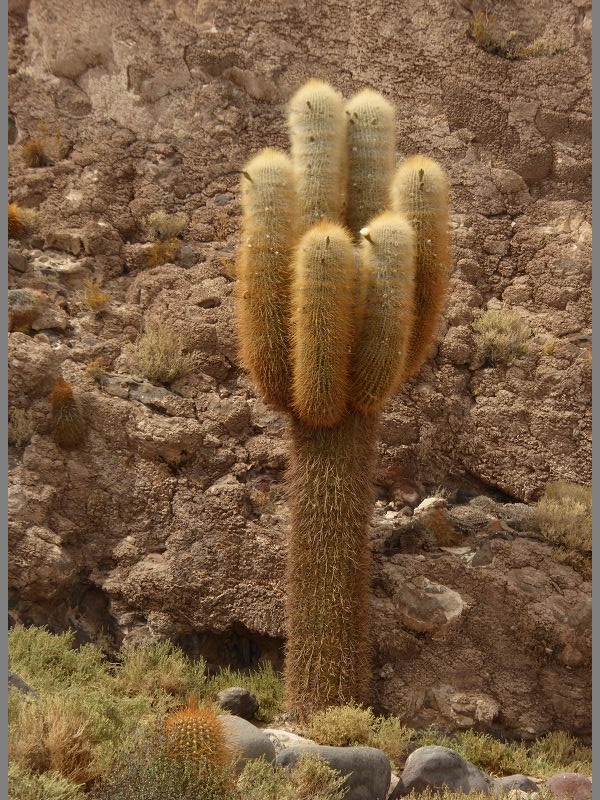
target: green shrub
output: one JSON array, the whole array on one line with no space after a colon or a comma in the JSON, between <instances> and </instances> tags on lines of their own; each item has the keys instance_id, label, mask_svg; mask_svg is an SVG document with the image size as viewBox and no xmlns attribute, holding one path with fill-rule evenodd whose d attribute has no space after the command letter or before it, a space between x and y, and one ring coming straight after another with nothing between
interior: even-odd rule
<instances>
[{"instance_id":1,"label":"green shrub","mask_svg":"<svg viewBox=\"0 0 600 800\"><path fill-rule=\"evenodd\" d=\"M238 789L240 800L342 800L345 794L345 777L325 763L322 759L312 754L303 754L293 769L289 770L273 766L261 759L247 762L238 780Z\"/></svg>"},{"instance_id":2,"label":"green shrub","mask_svg":"<svg viewBox=\"0 0 600 800\"><path fill-rule=\"evenodd\" d=\"M562 731L553 731L535 741L530 748L531 769L536 773L547 775L563 772L576 772L588 775L592 775L592 752L591 748L580 744L575 738Z\"/></svg>"},{"instance_id":3,"label":"green shrub","mask_svg":"<svg viewBox=\"0 0 600 800\"><path fill-rule=\"evenodd\" d=\"M407 757L413 748L412 744L415 735L415 731L403 725L397 717L379 717L374 720L369 746L375 747L381 750L387 755L395 769L400 771Z\"/></svg>"},{"instance_id":4,"label":"green shrub","mask_svg":"<svg viewBox=\"0 0 600 800\"><path fill-rule=\"evenodd\" d=\"M169 756L164 741L160 735L156 733L138 741L135 747L122 753L115 765L112 774L92 794L93 800L235 800L233 777L229 772L218 769L206 761L196 761L193 765L189 762L176 760Z\"/></svg>"},{"instance_id":5,"label":"green shrub","mask_svg":"<svg viewBox=\"0 0 600 800\"><path fill-rule=\"evenodd\" d=\"M109 669L100 650L91 645L86 645L74 650L74 633L70 631L55 635L43 627L26 627L17 625L8 632L8 668L17 674L38 691L66 689L74 685L100 686L109 684L111 679Z\"/></svg>"},{"instance_id":6,"label":"green shrub","mask_svg":"<svg viewBox=\"0 0 600 800\"><path fill-rule=\"evenodd\" d=\"M121 660L116 675L117 684L121 690L130 695L143 694L151 694L158 691L184 699L193 691L201 693L201 688L206 682L205 663L202 659L193 663L177 648L168 641L155 644L124 648L121 652Z\"/></svg>"},{"instance_id":7,"label":"green shrub","mask_svg":"<svg viewBox=\"0 0 600 800\"><path fill-rule=\"evenodd\" d=\"M184 337L167 326L156 323L139 336L135 344L131 346L132 355L141 373L152 382L169 383L192 370L194 366L194 359L192 355L185 352L186 343Z\"/></svg>"},{"instance_id":8,"label":"green shrub","mask_svg":"<svg viewBox=\"0 0 600 800\"><path fill-rule=\"evenodd\" d=\"M243 672L227 668L222 670L216 675L210 678L201 692L202 697L214 699L219 691L225 688L236 686L246 689L255 696L259 704L259 709L256 714L257 719L264 722L269 722L283 711L283 682L281 677L268 662L261 662L256 669L250 672Z\"/></svg>"},{"instance_id":9,"label":"green shrub","mask_svg":"<svg viewBox=\"0 0 600 800\"><path fill-rule=\"evenodd\" d=\"M320 744L335 746L367 745L371 740L375 718L371 710L354 704L332 707L322 711L314 713L310 718L304 730L306 736Z\"/></svg>"},{"instance_id":10,"label":"green shrub","mask_svg":"<svg viewBox=\"0 0 600 800\"><path fill-rule=\"evenodd\" d=\"M17 764L13 763L8 766L8 793L10 800L85 800L78 786L65 779L61 775L49 772L41 774L35 774L28 771Z\"/></svg>"},{"instance_id":11,"label":"green shrub","mask_svg":"<svg viewBox=\"0 0 600 800\"><path fill-rule=\"evenodd\" d=\"M506 310L487 310L473 322L473 328L476 333L476 347L479 355L494 365L501 364L508 365L528 352L531 335L531 331L514 311Z\"/></svg>"},{"instance_id":12,"label":"green shrub","mask_svg":"<svg viewBox=\"0 0 600 800\"><path fill-rule=\"evenodd\" d=\"M592 523L592 488L565 481L557 481L548 484L544 494L538 503L537 514L541 535L555 547L555 556L560 562L568 565L575 569L586 579L591 579Z\"/></svg>"}]
</instances>

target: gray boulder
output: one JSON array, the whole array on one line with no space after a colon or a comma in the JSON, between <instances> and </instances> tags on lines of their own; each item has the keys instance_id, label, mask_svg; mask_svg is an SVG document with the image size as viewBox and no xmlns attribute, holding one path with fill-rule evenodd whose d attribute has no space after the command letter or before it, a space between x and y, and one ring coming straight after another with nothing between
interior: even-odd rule
<instances>
[{"instance_id":1,"label":"gray boulder","mask_svg":"<svg viewBox=\"0 0 600 800\"><path fill-rule=\"evenodd\" d=\"M507 793L512 790L518 790L526 792L535 792L539 791L539 787L537 783L530 778L521 774L517 774L515 775L507 776L494 780L496 794L500 794Z\"/></svg>"},{"instance_id":2,"label":"gray boulder","mask_svg":"<svg viewBox=\"0 0 600 800\"><path fill-rule=\"evenodd\" d=\"M544 784L558 800L592 800L592 781L586 776L576 773L566 773L553 776Z\"/></svg>"},{"instance_id":3,"label":"gray boulder","mask_svg":"<svg viewBox=\"0 0 600 800\"><path fill-rule=\"evenodd\" d=\"M232 715L220 715L219 718L224 724L227 739L236 752L236 772L240 772L249 760L263 758L269 763L275 763L276 753L274 746L269 737L251 723L240 717Z\"/></svg>"},{"instance_id":4,"label":"gray boulder","mask_svg":"<svg viewBox=\"0 0 600 800\"><path fill-rule=\"evenodd\" d=\"M401 778L405 793L416 792L421 792L428 788L438 788L445 786L455 791L461 791L466 794L470 792L478 791L484 794L492 794L495 788L494 781L477 767L464 759L457 753L449 748L438 746L427 746L416 749L407 759Z\"/></svg>"},{"instance_id":5,"label":"gray boulder","mask_svg":"<svg viewBox=\"0 0 600 800\"><path fill-rule=\"evenodd\" d=\"M219 705L230 713L248 720L252 718L258 709L259 705L256 697L244 688L236 687L231 687L218 692L217 697Z\"/></svg>"},{"instance_id":6,"label":"gray boulder","mask_svg":"<svg viewBox=\"0 0 600 800\"><path fill-rule=\"evenodd\" d=\"M319 756L331 767L347 777L346 783L347 789L345 800L386 800L391 780L391 765L387 756L380 750L370 747L340 747L313 745L297 745L283 750L277 755L276 764L285 767L292 767L304 753L309 753Z\"/></svg>"}]
</instances>

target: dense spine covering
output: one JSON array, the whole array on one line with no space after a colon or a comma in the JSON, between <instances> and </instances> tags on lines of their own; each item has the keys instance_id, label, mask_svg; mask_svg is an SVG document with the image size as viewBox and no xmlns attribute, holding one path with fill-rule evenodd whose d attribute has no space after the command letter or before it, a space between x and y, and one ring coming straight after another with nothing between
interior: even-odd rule
<instances>
[{"instance_id":1,"label":"dense spine covering","mask_svg":"<svg viewBox=\"0 0 600 800\"><path fill-rule=\"evenodd\" d=\"M193 762L204 758L216 766L224 766L230 763L233 754L227 742L225 728L218 716L209 706L198 706L196 698L192 697L185 708L175 711L168 715L165 721L165 729L168 751L174 758Z\"/></svg>"},{"instance_id":2,"label":"dense spine covering","mask_svg":"<svg viewBox=\"0 0 600 800\"><path fill-rule=\"evenodd\" d=\"M373 219L368 228L363 228L362 255L367 286L363 320L353 359L352 404L365 413L379 411L396 390L402 380L413 316L414 272L414 231L403 215L387 212Z\"/></svg>"},{"instance_id":3,"label":"dense spine covering","mask_svg":"<svg viewBox=\"0 0 600 800\"><path fill-rule=\"evenodd\" d=\"M290 338L289 333L291 265L292 251L295 238L296 195L291 161L285 154L266 148L246 165L242 178L242 191L243 227L239 261L236 307L241 361L266 400L281 410L289 410L291 398Z\"/></svg>"},{"instance_id":4,"label":"dense spine covering","mask_svg":"<svg viewBox=\"0 0 600 800\"><path fill-rule=\"evenodd\" d=\"M394 110L390 103L378 93L369 89L365 89L353 97L346 105L348 128L348 183L346 217L346 222L355 237L368 222L388 208L390 196L390 176L393 172L395 164L395 123Z\"/></svg>"},{"instance_id":5,"label":"dense spine covering","mask_svg":"<svg viewBox=\"0 0 600 800\"><path fill-rule=\"evenodd\" d=\"M448 227L448 187L445 172L436 161L419 154L406 160L398 169L392 188L392 202L394 211L405 214L416 233L415 315L409 345L409 352L405 372L406 381L417 373L431 352L435 341L448 290L450 270L450 257Z\"/></svg>"},{"instance_id":6,"label":"dense spine covering","mask_svg":"<svg viewBox=\"0 0 600 800\"><path fill-rule=\"evenodd\" d=\"M50 397L52 411L54 440L59 446L65 449L71 449L76 447L84 441L86 434L86 428L85 421L79 410L75 401L71 385L61 379L53 387Z\"/></svg>"},{"instance_id":7,"label":"dense spine covering","mask_svg":"<svg viewBox=\"0 0 600 800\"><path fill-rule=\"evenodd\" d=\"M342 223L345 203L346 165L346 122L343 97L324 81L310 80L292 98L289 105L289 124L292 158L294 166L299 205L300 227L301 235L313 225L325 220Z\"/></svg>"},{"instance_id":8,"label":"dense spine covering","mask_svg":"<svg viewBox=\"0 0 600 800\"><path fill-rule=\"evenodd\" d=\"M315 710L354 701L367 703L371 686L371 665L368 631L370 561L368 530L373 501L373 470L376 453L378 416L348 411L337 425L329 428L312 428L293 418L288 489L292 516L287 569L287 599L286 701L289 708L298 715L306 715Z\"/></svg>"},{"instance_id":9,"label":"dense spine covering","mask_svg":"<svg viewBox=\"0 0 600 800\"><path fill-rule=\"evenodd\" d=\"M301 240L296 253L292 291L292 309L291 326L293 342L293 406L298 417L310 426L331 426L340 420L345 409L348 390L350 348L352 341L352 312L354 280L354 262L351 238L343 228L332 223L324 222L308 231Z\"/></svg>"},{"instance_id":10,"label":"dense spine covering","mask_svg":"<svg viewBox=\"0 0 600 800\"><path fill-rule=\"evenodd\" d=\"M385 98L369 89L358 94L345 107L342 97L324 82L311 80L290 101L289 115L292 161L266 150L246 166L241 188L244 219L237 300L242 362L267 400L291 415L290 465L287 478L292 521L288 552L286 619L286 694L288 710L295 716L349 701L368 702L371 679L368 627L369 567L368 529L373 500L372 481L380 413L385 402L408 375L416 372L429 351L438 323L448 278L447 207L445 176L440 166L428 159L411 159L398 171L393 192L393 211L389 211L394 155L394 114ZM362 243L353 248L352 237Z\"/></svg>"}]
</instances>

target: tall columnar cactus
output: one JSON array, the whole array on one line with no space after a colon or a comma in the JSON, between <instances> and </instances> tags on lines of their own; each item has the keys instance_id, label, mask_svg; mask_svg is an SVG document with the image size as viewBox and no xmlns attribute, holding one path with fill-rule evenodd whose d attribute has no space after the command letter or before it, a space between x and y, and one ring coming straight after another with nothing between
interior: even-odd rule
<instances>
[{"instance_id":1,"label":"tall columnar cactus","mask_svg":"<svg viewBox=\"0 0 600 800\"><path fill-rule=\"evenodd\" d=\"M369 572L368 528L373 502L372 487L379 419L384 404L406 379L417 372L432 349L445 299L449 274L447 182L442 167L422 155L407 159L394 175L394 113L390 104L376 92L365 89L345 104L339 93L322 81L310 80L289 102L291 157L267 148L249 162L242 173L243 228L238 271L237 311L241 360L265 400L291 416L290 464L287 479L292 518L287 571L287 614L286 692L288 709L298 717L329 705L368 700L371 676L368 615Z\"/></svg>"}]
</instances>

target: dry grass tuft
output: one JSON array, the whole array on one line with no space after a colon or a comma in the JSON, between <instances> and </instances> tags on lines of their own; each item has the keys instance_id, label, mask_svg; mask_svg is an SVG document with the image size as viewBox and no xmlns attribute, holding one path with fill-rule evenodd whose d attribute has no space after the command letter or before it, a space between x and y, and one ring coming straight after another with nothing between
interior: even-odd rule
<instances>
[{"instance_id":1,"label":"dry grass tuft","mask_svg":"<svg viewBox=\"0 0 600 800\"><path fill-rule=\"evenodd\" d=\"M174 263L182 243L177 238L164 241L157 241L152 244L148 251L148 262L150 266L160 266L167 263Z\"/></svg>"},{"instance_id":2,"label":"dry grass tuft","mask_svg":"<svg viewBox=\"0 0 600 800\"><path fill-rule=\"evenodd\" d=\"M169 214L162 210L159 210L147 216L143 223L144 230L148 241L161 242L166 242L177 238L187 226L188 221L185 214Z\"/></svg>"},{"instance_id":3,"label":"dry grass tuft","mask_svg":"<svg viewBox=\"0 0 600 800\"><path fill-rule=\"evenodd\" d=\"M87 279L84 283L83 302L89 310L95 313L99 313L105 310L112 297L111 293L101 288L101 285L93 279Z\"/></svg>"},{"instance_id":4,"label":"dry grass tuft","mask_svg":"<svg viewBox=\"0 0 600 800\"><path fill-rule=\"evenodd\" d=\"M89 362L86 367L86 373L93 381L100 383L107 373L108 364L102 356Z\"/></svg>"},{"instance_id":5,"label":"dry grass tuft","mask_svg":"<svg viewBox=\"0 0 600 800\"><path fill-rule=\"evenodd\" d=\"M508 310L487 310L473 322L473 328L476 332L476 346L479 354L493 365L503 364L507 365L526 354L529 350L529 342L532 334L529 328L515 312Z\"/></svg>"},{"instance_id":6,"label":"dry grass tuft","mask_svg":"<svg viewBox=\"0 0 600 800\"><path fill-rule=\"evenodd\" d=\"M559 561L573 567L587 579L591 577L592 527L592 489L588 487L565 481L557 481L548 484L544 494L538 503L537 512L541 535L556 547L556 554Z\"/></svg>"},{"instance_id":7,"label":"dry grass tuft","mask_svg":"<svg viewBox=\"0 0 600 800\"><path fill-rule=\"evenodd\" d=\"M185 352L185 340L183 336L165 325L156 324L140 335L136 343L132 346L131 351L139 369L146 378L153 382L168 383L190 372L194 366L194 359L192 355Z\"/></svg>"},{"instance_id":8,"label":"dry grass tuft","mask_svg":"<svg viewBox=\"0 0 600 800\"><path fill-rule=\"evenodd\" d=\"M9 444L17 448L22 448L29 443L33 435L36 431L36 425L33 419L33 415L29 409L14 408L9 412L8 425L8 440Z\"/></svg>"},{"instance_id":9,"label":"dry grass tuft","mask_svg":"<svg viewBox=\"0 0 600 800\"><path fill-rule=\"evenodd\" d=\"M32 209L24 208L15 203L8 203L8 238L19 239L34 229L37 221L37 213Z\"/></svg>"},{"instance_id":10,"label":"dry grass tuft","mask_svg":"<svg viewBox=\"0 0 600 800\"><path fill-rule=\"evenodd\" d=\"M474 42L483 50L493 55L497 55L511 60L519 57L518 51L514 44L514 39L517 34L514 31L507 34L503 32L496 18L488 14L488 12L483 10L478 10L472 16L469 27L469 33Z\"/></svg>"},{"instance_id":11,"label":"dry grass tuft","mask_svg":"<svg viewBox=\"0 0 600 800\"><path fill-rule=\"evenodd\" d=\"M27 167L32 168L38 168L51 165L53 162L47 150L47 146L44 140L36 137L32 137L23 143L22 148L22 153L24 161Z\"/></svg>"}]
</instances>

